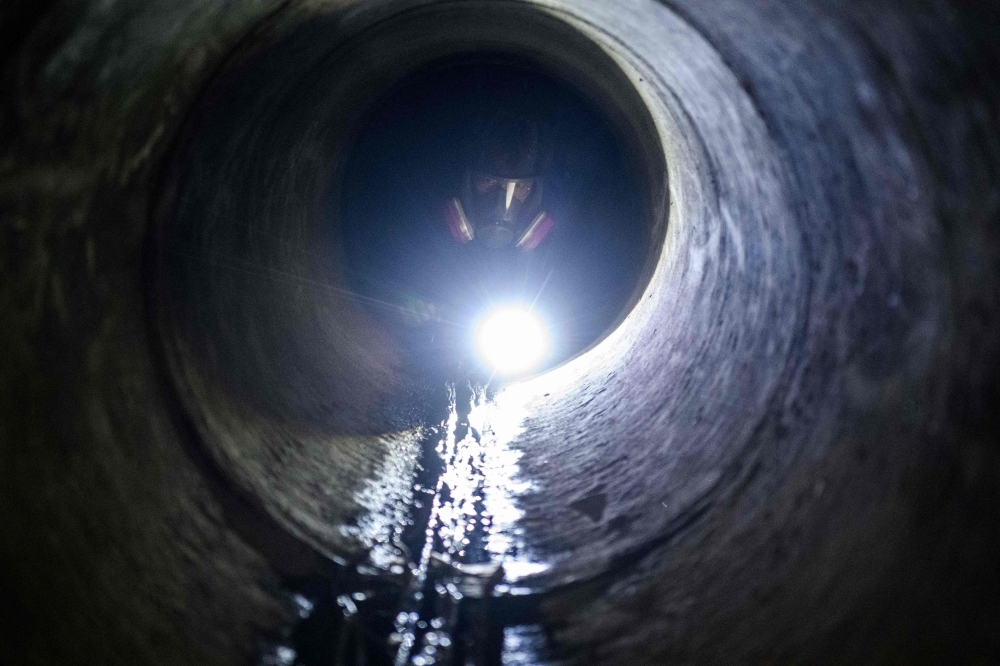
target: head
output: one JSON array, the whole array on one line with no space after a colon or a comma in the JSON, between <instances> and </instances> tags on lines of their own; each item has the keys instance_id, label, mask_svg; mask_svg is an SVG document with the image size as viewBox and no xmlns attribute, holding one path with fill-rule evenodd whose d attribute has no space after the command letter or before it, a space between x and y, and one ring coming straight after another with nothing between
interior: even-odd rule
<instances>
[{"instance_id":1,"label":"head","mask_svg":"<svg viewBox=\"0 0 1000 666\"><path fill-rule=\"evenodd\" d=\"M500 111L490 119L482 129L473 159L465 173L462 194L462 205L478 239L488 246L503 247L517 242L540 213L544 186L543 172L548 158L540 124L532 119Z\"/></svg>"}]
</instances>

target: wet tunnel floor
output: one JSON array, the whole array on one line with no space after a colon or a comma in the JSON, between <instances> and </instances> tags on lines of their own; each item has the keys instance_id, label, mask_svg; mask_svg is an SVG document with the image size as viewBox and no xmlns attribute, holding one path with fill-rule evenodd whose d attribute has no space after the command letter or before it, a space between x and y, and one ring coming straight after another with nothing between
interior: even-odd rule
<instances>
[{"instance_id":1,"label":"wet tunnel floor","mask_svg":"<svg viewBox=\"0 0 1000 666\"><path fill-rule=\"evenodd\" d=\"M552 664L560 662L536 616L537 595L518 581L549 566L531 559L517 526L517 496L531 487L517 476L517 452L507 446L520 429L523 411L511 391L492 395L486 389L460 382L448 384L437 416L411 440L409 456L402 454L366 492L362 503L370 510L347 529L369 548L365 561L341 564L329 561L327 575L286 581L286 588L300 620L261 646L259 666L342 666L369 665L520 666Z\"/></svg>"}]
</instances>

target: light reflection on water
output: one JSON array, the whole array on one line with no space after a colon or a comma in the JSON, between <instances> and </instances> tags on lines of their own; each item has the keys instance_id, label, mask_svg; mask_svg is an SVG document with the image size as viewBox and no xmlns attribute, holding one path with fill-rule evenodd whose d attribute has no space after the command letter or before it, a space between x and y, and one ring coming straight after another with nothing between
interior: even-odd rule
<instances>
[{"instance_id":1,"label":"light reflection on water","mask_svg":"<svg viewBox=\"0 0 1000 666\"><path fill-rule=\"evenodd\" d=\"M509 446L523 431L527 415L526 394L513 387L499 392L493 400L488 400L482 390L477 391L469 420L470 426L480 433L479 447L481 455L479 470L484 513L490 521L486 534L486 548L491 560L503 562L505 581L511 583L547 569L549 565L533 561L525 549L523 529L517 525L523 513L517 504L517 497L537 489L534 484L520 477L518 462L523 452ZM476 444L472 436L465 439L471 446Z\"/></svg>"},{"instance_id":2,"label":"light reflection on water","mask_svg":"<svg viewBox=\"0 0 1000 666\"><path fill-rule=\"evenodd\" d=\"M510 445L522 431L527 412L524 395L509 389L500 392L490 400L482 388L477 388L473 394L467 432L459 422L458 410L452 405L446 437L438 449L446 465L442 480L448 490L448 498L441 503L438 516L439 532L445 552L458 560L470 561L468 552L469 538L476 530L478 520L482 551L473 561L499 562L504 566L505 583L512 583L534 573L542 572L549 566L531 560L525 549L523 531L517 524L524 513L517 506L517 497L535 489L532 483L520 477L518 461L522 454ZM498 587L497 592L521 592L505 584Z\"/></svg>"},{"instance_id":3,"label":"light reflection on water","mask_svg":"<svg viewBox=\"0 0 1000 666\"><path fill-rule=\"evenodd\" d=\"M460 412L467 411L456 404L454 391L442 435L437 428L426 428L396 435L389 441L389 454L354 499L365 511L354 524L343 528L343 533L358 540L369 553L370 565L385 570L397 566L403 553L401 538L411 522L413 502L434 502L429 524L434 530L434 550L448 555L453 562L499 562L505 569L504 583L497 587L497 593L524 593L530 591L509 585L546 569L550 565L532 560L525 548L523 531L517 524L524 513L518 508L517 497L536 489L531 482L520 477L518 461L522 453L509 445L523 432L527 412L527 394L512 387L500 391L490 399L482 388L475 389L465 427ZM439 480L437 497L433 499L414 484L420 461L422 438L439 435L436 451L443 463L443 472Z\"/></svg>"},{"instance_id":4,"label":"light reflection on water","mask_svg":"<svg viewBox=\"0 0 1000 666\"><path fill-rule=\"evenodd\" d=\"M367 511L343 531L368 550L368 564L356 567L362 575L393 574L402 586L389 644L395 646L395 665L447 663L466 594L478 599L484 596L531 594L521 581L550 567L532 559L526 549L518 498L537 489L520 475L518 461L522 454L510 445L524 431L529 394L509 388L488 399L485 389L448 386L450 400L446 419L441 424L394 436L389 442L389 454L354 500Z\"/></svg>"},{"instance_id":5,"label":"light reflection on water","mask_svg":"<svg viewBox=\"0 0 1000 666\"><path fill-rule=\"evenodd\" d=\"M357 540L368 550L370 563L379 569L388 570L399 562L403 552L399 545L404 531L409 524L411 507L414 501L414 479L421 451L421 442L425 435L424 428L396 434L387 441L388 454L377 469L374 475L355 496L355 501L365 510L358 518L355 525L342 526L342 533Z\"/></svg>"},{"instance_id":6,"label":"light reflection on water","mask_svg":"<svg viewBox=\"0 0 1000 666\"><path fill-rule=\"evenodd\" d=\"M554 666L554 662L544 656L546 649L546 637L541 627L536 625L522 625L520 626L508 627L504 629L503 648L501 660L503 666L538 666L543 663Z\"/></svg>"}]
</instances>

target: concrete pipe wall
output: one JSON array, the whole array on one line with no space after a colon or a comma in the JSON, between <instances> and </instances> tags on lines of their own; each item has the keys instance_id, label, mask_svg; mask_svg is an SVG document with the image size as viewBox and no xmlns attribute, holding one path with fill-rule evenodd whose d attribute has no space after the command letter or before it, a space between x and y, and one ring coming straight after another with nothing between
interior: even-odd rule
<instances>
[{"instance_id":1,"label":"concrete pipe wall","mask_svg":"<svg viewBox=\"0 0 1000 666\"><path fill-rule=\"evenodd\" d=\"M3 663L247 663L261 636L289 619L279 579L361 556L367 546L347 527L363 509L358 492L393 459L412 450L410 400L421 391L401 347L343 292L336 252L317 253L327 219L318 204L340 163L355 113L400 77L437 57L487 49L530 58L589 97L623 136L642 187L645 245L651 260L613 331L566 363L510 390L521 411L510 444L532 489L520 496L519 535L547 568L523 581L541 600L541 615L565 653L580 663L988 662L998 659L998 386L1000 90L994 79L1000 56L988 29L999 13L986 3L632 2L191 2L6 4L0 13L4 83L0 191L4 363L0 364L0 578Z\"/></svg>"}]
</instances>

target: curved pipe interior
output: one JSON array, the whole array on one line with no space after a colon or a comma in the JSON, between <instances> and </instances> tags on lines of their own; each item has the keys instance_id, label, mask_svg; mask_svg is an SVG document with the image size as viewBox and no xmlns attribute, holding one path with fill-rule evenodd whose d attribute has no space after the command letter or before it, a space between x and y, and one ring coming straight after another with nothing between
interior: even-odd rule
<instances>
[{"instance_id":1,"label":"curved pipe interior","mask_svg":"<svg viewBox=\"0 0 1000 666\"><path fill-rule=\"evenodd\" d=\"M337 253L322 252L325 218L317 208L358 130L356 111L410 71L462 51L494 50L529 58L587 95L625 138L642 192L650 260L616 328L581 355L500 395L497 404L517 417L505 440L530 488L517 498L524 549L548 566L523 582L545 595L542 614L565 646L588 663L869 660L874 653L905 661L925 655L996 656L989 591L997 588L995 567L998 384L997 86L981 73L1000 60L971 13L944 2L864 7L839 3L567 2L530 2L88 5L47 15L3 73L18 101L8 104L0 187L13 250L0 302L12 315L1 340L14 358L4 370L3 460L2 553L14 610L62 628L52 642L27 633L3 648L56 661L84 647L92 653L226 663L251 654L254 637L286 614L272 594L275 573L294 569L284 555L301 547L341 561L362 556L366 545L350 528L369 510L362 492L389 470L413 468L424 387L407 371L405 352L344 290ZM62 606L33 593L47 584L66 592ZM42 562L49 582L22 562Z\"/></svg>"},{"instance_id":2,"label":"curved pipe interior","mask_svg":"<svg viewBox=\"0 0 1000 666\"><path fill-rule=\"evenodd\" d=\"M585 93L622 135L642 188L645 228L640 237L648 262L644 282L656 264L667 222L666 167L655 120L634 83L640 77L620 47L610 53L552 12L489 2L459 5L436 5L344 25L329 17L314 18L239 57L202 97L167 173L157 243L159 263L153 306L166 343L168 361L183 398L205 441L227 475L303 538L328 555L347 556L363 546L344 536L345 526L365 510L352 497L395 456L412 459L426 391L437 390L409 369L402 341L378 322L346 280L343 252L327 242L340 222L344 166L368 111L395 81L445 57L502 52L525 59ZM637 304L641 283L623 312Z\"/></svg>"}]
</instances>

